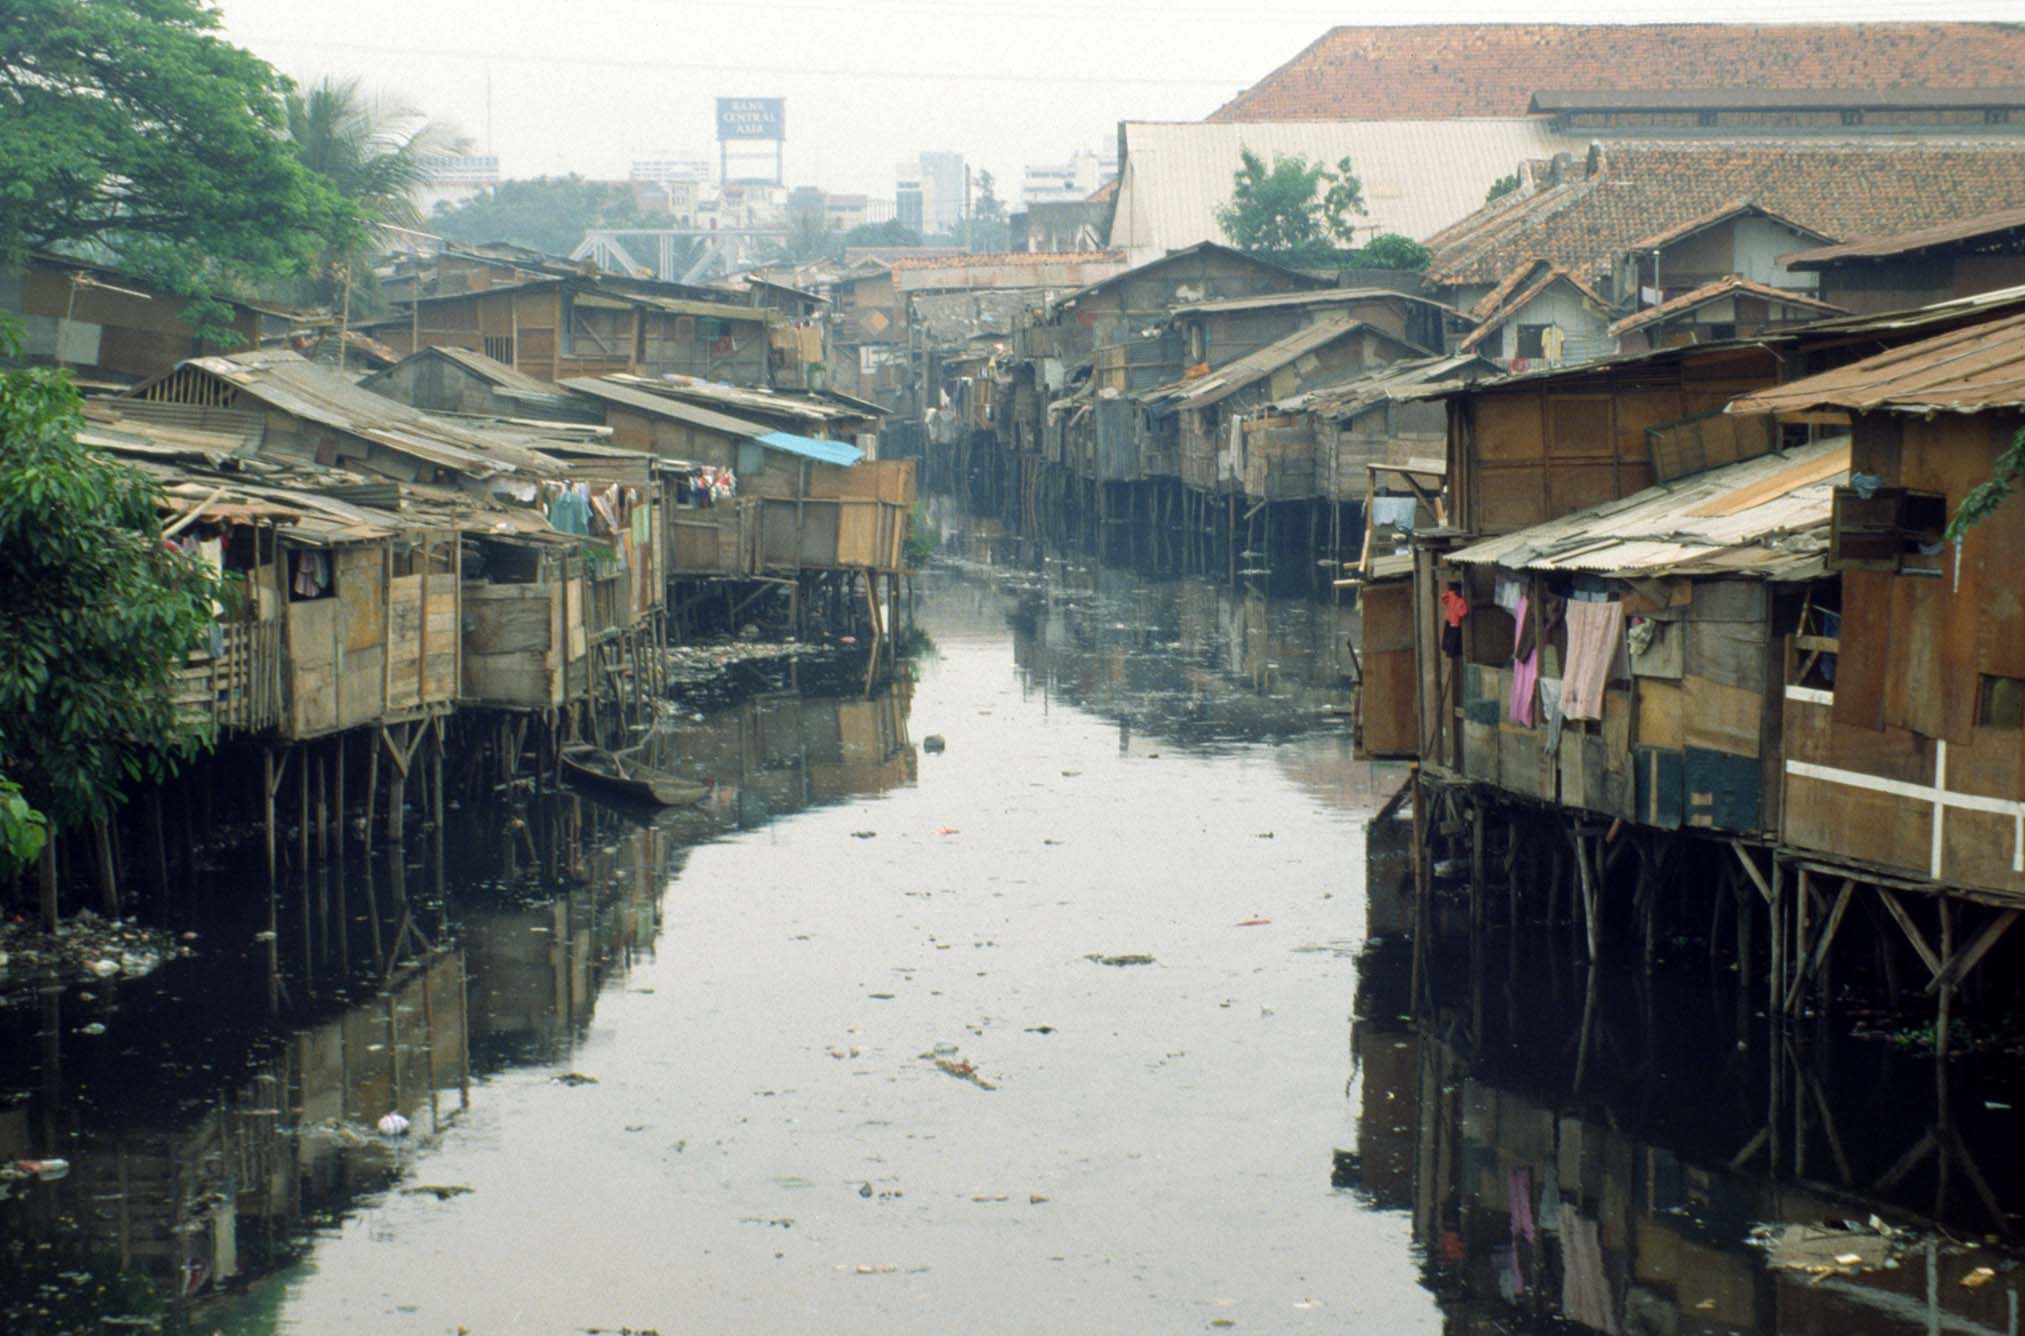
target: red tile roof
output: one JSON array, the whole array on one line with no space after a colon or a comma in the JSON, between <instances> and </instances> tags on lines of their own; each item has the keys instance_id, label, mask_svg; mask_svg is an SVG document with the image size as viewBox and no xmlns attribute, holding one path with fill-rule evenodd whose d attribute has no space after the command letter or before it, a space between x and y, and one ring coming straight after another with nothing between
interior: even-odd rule
<instances>
[{"instance_id":1,"label":"red tile roof","mask_svg":"<svg viewBox=\"0 0 2025 1336\"><path fill-rule=\"evenodd\" d=\"M1745 196L1786 221L1829 238L1873 236L1923 227L2025 204L2025 138L1957 138L1926 142L1783 139L1714 142L1613 140L1592 148L1587 168L1578 163L1515 203L1508 195L1428 240L1433 255L1425 275L1429 285L1497 283L1523 262L1544 260L1587 276L1606 272L1614 255L1661 230L1702 218Z\"/></svg>"},{"instance_id":2,"label":"red tile roof","mask_svg":"<svg viewBox=\"0 0 2025 1336\"><path fill-rule=\"evenodd\" d=\"M2014 84L2025 65L2025 25L1989 22L1820 24L1440 24L1336 27L1208 118L1216 121L1438 119L1526 115L1536 92L1567 90L1993 88Z\"/></svg>"}]
</instances>

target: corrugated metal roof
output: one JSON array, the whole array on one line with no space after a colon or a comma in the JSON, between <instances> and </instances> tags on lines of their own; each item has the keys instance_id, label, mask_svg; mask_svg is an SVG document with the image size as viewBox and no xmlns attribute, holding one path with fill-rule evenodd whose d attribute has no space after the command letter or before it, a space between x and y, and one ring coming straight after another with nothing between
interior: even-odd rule
<instances>
[{"instance_id":1,"label":"corrugated metal roof","mask_svg":"<svg viewBox=\"0 0 2025 1336\"><path fill-rule=\"evenodd\" d=\"M1653 306L1642 309L1610 325L1607 332L1616 337L1654 322L1668 319L1719 299L1740 293L1816 313L1845 314L1845 309L1816 299L1803 293L1762 284L1731 274Z\"/></svg>"},{"instance_id":2,"label":"corrugated metal roof","mask_svg":"<svg viewBox=\"0 0 2025 1336\"><path fill-rule=\"evenodd\" d=\"M1376 404L1401 397L1401 391L1422 388L1432 384L1463 381L1462 372L1471 371L1493 372L1496 366L1476 353L1393 362L1360 379L1294 396L1271 405L1276 412L1291 413L1306 412L1335 420L1346 419Z\"/></svg>"},{"instance_id":3,"label":"corrugated metal roof","mask_svg":"<svg viewBox=\"0 0 2025 1336\"><path fill-rule=\"evenodd\" d=\"M287 351L263 350L192 359L184 364L214 375L244 394L281 411L382 445L392 450L473 478L483 478L506 470L555 475L563 472L556 461L501 439L470 430L365 389L332 370Z\"/></svg>"},{"instance_id":4,"label":"corrugated metal roof","mask_svg":"<svg viewBox=\"0 0 2025 1336\"><path fill-rule=\"evenodd\" d=\"M1904 345L1829 372L1761 390L1734 400L1726 410L1733 413L1788 413L1820 408L1840 408L1854 411L1969 412L2025 406L2025 314L2016 314Z\"/></svg>"},{"instance_id":5,"label":"corrugated metal roof","mask_svg":"<svg viewBox=\"0 0 2025 1336\"><path fill-rule=\"evenodd\" d=\"M1471 120L1206 123L1126 122L1121 129L1125 155L1109 241L1139 262L1200 241L1223 238L1215 212L1228 201L1246 147L1270 163L1276 155L1301 155L1312 163L1333 164L1348 156L1362 184L1367 213L1358 226L1423 240L1481 207L1488 184L1511 173L1522 160L1582 149L1586 142L1556 136L1545 121L1529 117Z\"/></svg>"},{"instance_id":6,"label":"corrugated metal roof","mask_svg":"<svg viewBox=\"0 0 2025 1336\"><path fill-rule=\"evenodd\" d=\"M1365 322L1341 317L1321 320L1201 376L1175 381L1142 394L1142 402L1172 410L1207 408L1314 351L1350 334L1367 329L1383 338L1392 338Z\"/></svg>"},{"instance_id":7,"label":"corrugated metal roof","mask_svg":"<svg viewBox=\"0 0 2025 1336\"><path fill-rule=\"evenodd\" d=\"M1826 553L1833 491L1849 475L1850 439L1844 436L1728 465L1666 483L1541 524L1467 546L1451 555L1454 561L1519 569L1579 571L1631 578L1673 574L1726 573L1784 580L1807 578L1821 569Z\"/></svg>"},{"instance_id":8,"label":"corrugated metal roof","mask_svg":"<svg viewBox=\"0 0 2025 1336\"><path fill-rule=\"evenodd\" d=\"M627 386L647 393L725 408L735 413L741 411L791 418L806 422L824 424L863 417L863 413L843 405L798 394L782 393L759 387L737 386L682 376L647 377L615 372L603 378L607 382Z\"/></svg>"},{"instance_id":9,"label":"corrugated metal roof","mask_svg":"<svg viewBox=\"0 0 2025 1336\"><path fill-rule=\"evenodd\" d=\"M1384 288L1366 287L1340 287L1317 290L1226 298L1177 306L1172 309L1175 316L1182 316L1292 307L1347 305L1372 300L1393 299L1423 304L1460 317L1463 313L1447 304L1423 295Z\"/></svg>"},{"instance_id":10,"label":"corrugated metal roof","mask_svg":"<svg viewBox=\"0 0 2025 1336\"><path fill-rule=\"evenodd\" d=\"M1795 252L1778 257L1778 264L1789 269L1814 269L1849 260L1893 258L1924 250L2025 228L2025 208L2013 208L1988 213L1898 234L1862 239Z\"/></svg>"},{"instance_id":11,"label":"corrugated metal roof","mask_svg":"<svg viewBox=\"0 0 2025 1336\"><path fill-rule=\"evenodd\" d=\"M634 410L679 421L731 436L756 439L768 429L759 424L708 409L692 403L639 389L607 378L581 377L564 380L564 387Z\"/></svg>"},{"instance_id":12,"label":"corrugated metal roof","mask_svg":"<svg viewBox=\"0 0 2025 1336\"><path fill-rule=\"evenodd\" d=\"M804 437L772 430L756 438L762 445L823 463L845 467L853 466L863 458L863 452L853 446L840 442Z\"/></svg>"}]
</instances>

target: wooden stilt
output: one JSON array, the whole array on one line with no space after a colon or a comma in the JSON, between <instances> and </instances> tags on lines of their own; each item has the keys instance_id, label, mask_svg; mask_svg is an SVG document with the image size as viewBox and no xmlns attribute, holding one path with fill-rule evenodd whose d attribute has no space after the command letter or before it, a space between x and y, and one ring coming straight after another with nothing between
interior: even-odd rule
<instances>
[{"instance_id":1,"label":"wooden stilt","mask_svg":"<svg viewBox=\"0 0 2025 1336\"><path fill-rule=\"evenodd\" d=\"M1956 982L1948 966L1953 964L1955 929L1955 906L1950 898L1942 894L1937 897L1941 926L1941 958L1945 966L1936 972L1939 998L1934 1045L1936 1064L1944 1064L1949 1055L1952 1005Z\"/></svg>"},{"instance_id":2,"label":"wooden stilt","mask_svg":"<svg viewBox=\"0 0 2025 1336\"><path fill-rule=\"evenodd\" d=\"M385 725L376 725L368 743L369 752L366 797L364 810L363 837L365 853L370 856L373 845L373 824L376 812L380 755L384 739Z\"/></svg>"},{"instance_id":3,"label":"wooden stilt","mask_svg":"<svg viewBox=\"0 0 2025 1336\"><path fill-rule=\"evenodd\" d=\"M270 886L276 881L278 874L278 850L275 803L274 799L278 778L272 749L263 748L263 780L262 784L267 877Z\"/></svg>"},{"instance_id":4,"label":"wooden stilt","mask_svg":"<svg viewBox=\"0 0 2025 1336\"><path fill-rule=\"evenodd\" d=\"M391 730L382 733L382 737L389 749L391 762L388 787L387 824L387 840L391 844L399 847L404 837L406 769L405 746L407 725L395 725Z\"/></svg>"},{"instance_id":5,"label":"wooden stilt","mask_svg":"<svg viewBox=\"0 0 2025 1336\"><path fill-rule=\"evenodd\" d=\"M319 755L316 760L316 803L317 858L320 863L328 858L329 840L329 812L328 759Z\"/></svg>"}]
</instances>

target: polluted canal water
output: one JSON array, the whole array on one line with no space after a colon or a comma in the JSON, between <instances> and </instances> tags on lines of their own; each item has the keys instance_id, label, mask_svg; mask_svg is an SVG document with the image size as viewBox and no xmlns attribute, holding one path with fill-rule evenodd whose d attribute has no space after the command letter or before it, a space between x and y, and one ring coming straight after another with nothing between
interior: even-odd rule
<instances>
[{"instance_id":1,"label":"polluted canal water","mask_svg":"<svg viewBox=\"0 0 2025 1336\"><path fill-rule=\"evenodd\" d=\"M1752 1230L1869 1211L1857 1194L1781 1192L1794 1149L1738 1157L1768 1107L1762 1031L1696 1022L1694 1044L1653 1038L1651 1018L1721 999L1595 991L1551 939L1500 938L1498 959L1442 935L1414 968L1399 878L1402 821L1375 819L1405 772L1355 760L1341 719L1349 609L1051 561L1029 572L945 567L922 581L915 618L927 642L892 682L866 688L849 663L680 715L660 743L667 766L716 785L703 805L649 818L532 792L457 812L398 859L330 868L267 898L233 875L171 911L197 948L146 976L8 993L0 1134L10 1164L66 1159L64 1173L14 1169L0 1208L9 1330L102 1330L105 1317L198 1332L579 1332L1494 1331L1572 1319L1599 1331L1769 1331L1804 1313L1813 1330L1928 1331L1930 1293L1945 1329L2017 1333L2017 1270L1965 1225L1862 1242L1890 1270L1777 1273ZM1897 1119L1849 1113L1833 1156L1888 1164L1923 1125L1917 1109ZM1962 1127L2003 1207L2020 1199L1997 1110ZM1740 1046L1734 1097L1682 1114L1712 1042ZM1826 1107L1926 1070L1884 1054L1822 1098ZM1815 1113L1815 1175L1830 1163Z\"/></svg>"}]
</instances>

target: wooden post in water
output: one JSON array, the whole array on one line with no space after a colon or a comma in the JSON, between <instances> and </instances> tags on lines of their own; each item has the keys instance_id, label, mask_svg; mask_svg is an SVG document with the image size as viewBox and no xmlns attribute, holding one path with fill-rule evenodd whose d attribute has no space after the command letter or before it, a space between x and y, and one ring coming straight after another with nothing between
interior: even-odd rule
<instances>
[{"instance_id":1,"label":"wooden post in water","mask_svg":"<svg viewBox=\"0 0 2025 1336\"><path fill-rule=\"evenodd\" d=\"M328 759L319 755L316 760L316 805L317 856L320 863L328 858L329 841L329 814Z\"/></svg>"},{"instance_id":2,"label":"wooden post in water","mask_svg":"<svg viewBox=\"0 0 2025 1336\"><path fill-rule=\"evenodd\" d=\"M407 725L396 725L392 732L383 732L382 739L389 748L391 762L388 787L387 838L390 844L396 846L396 859L399 855L398 847L404 839L405 790L407 761L404 731Z\"/></svg>"},{"instance_id":3,"label":"wooden post in water","mask_svg":"<svg viewBox=\"0 0 2025 1336\"><path fill-rule=\"evenodd\" d=\"M308 743L298 743L294 748L297 760L299 821L298 836L298 870L306 871L310 861L311 823L311 763Z\"/></svg>"},{"instance_id":4,"label":"wooden post in water","mask_svg":"<svg viewBox=\"0 0 2025 1336\"><path fill-rule=\"evenodd\" d=\"M263 748L263 773L262 786L267 877L270 886L275 882L278 871L278 854L275 803L275 790L277 782L274 754L271 748Z\"/></svg>"},{"instance_id":5,"label":"wooden post in water","mask_svg":"<svg viewBox=\"0 0 2025 1336\"><path fill-rule=\"evenodd\" d=\"M368 739L369 760L363 829L364 852L369 858L373 847L373 826L377 803L378 781L384 724L376 724Z\"/></svg>"}]
</instances>

